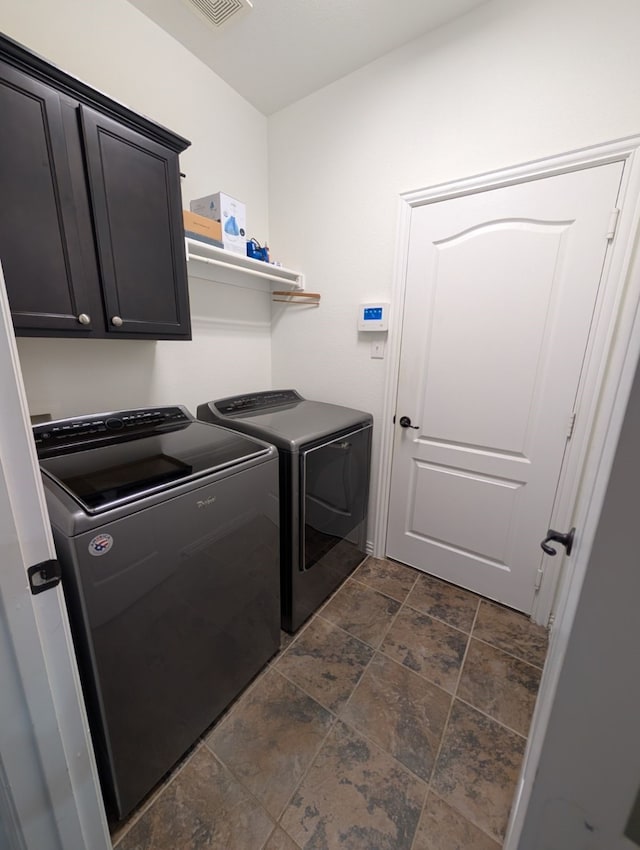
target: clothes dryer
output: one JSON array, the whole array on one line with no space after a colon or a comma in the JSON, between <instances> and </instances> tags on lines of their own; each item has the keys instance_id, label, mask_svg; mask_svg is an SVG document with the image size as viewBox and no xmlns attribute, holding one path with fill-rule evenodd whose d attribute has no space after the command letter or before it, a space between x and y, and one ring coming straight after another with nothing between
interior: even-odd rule
<instances>
[{"instance_id":1,"label":"clothes dryer","mask_svg":"<svg viewBox=\"0 0 640 850\"><path fill-rule=\"evenodd\" d=\"M294 388L259 392L215 400L199 405L197 411L198 418L263 440L276 446L279 452L282 627L292 634L345 579L365 557L367 514L370 472L372 416L366 412L329 403L306 400Z\"/></svg>"}]
</instances>

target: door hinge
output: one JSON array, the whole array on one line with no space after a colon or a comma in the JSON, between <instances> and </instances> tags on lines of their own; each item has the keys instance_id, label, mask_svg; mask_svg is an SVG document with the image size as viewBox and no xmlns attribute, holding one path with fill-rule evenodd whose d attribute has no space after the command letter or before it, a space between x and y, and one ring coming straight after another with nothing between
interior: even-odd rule
<instances>
[{"instance_id":1,"label":"door hinge","mask_svg":"<svg viewBox=\"0 0 640 850\"><path fill-rule=\"evenodd\" d=\"M534 588L536 593L540 590L543 577L544 573L544 568L542 564L538 567L536 575Z\"/></svg>"},{"instance_id":2,"label":"door hinge","mask_svg":"<svg viewBox=\"0 0 640 850\"><path fill-rule=\"evenodd\" d=\"M620 208L614 208L611 213L609 223L608 229L606 237L609 241L613 239L615 235L620 212Z\"/></svg>"},{"instance_id":3,"label":"door hinge","mask_svg":"<svg viewBox=\"0 0 640 850\"><path fill-rule=\"evenodd\" d=\"M51 559L46 561L36 564L28 568L27 573L32 594L35 595L54 587L60 582L62 574L59 562L55 559Z\"/></svg>"},{"instance_id":4,"label":"door hinge","mask_svg":"<svg viewBox=\"0 0 640 850\"><path fill-rule=\"evenodd\" d=\"M574 412L570 414L569 419L567 431L567 440L571 439L573 434L576 418L576 413Z\"/></svg>"}]
</instances>

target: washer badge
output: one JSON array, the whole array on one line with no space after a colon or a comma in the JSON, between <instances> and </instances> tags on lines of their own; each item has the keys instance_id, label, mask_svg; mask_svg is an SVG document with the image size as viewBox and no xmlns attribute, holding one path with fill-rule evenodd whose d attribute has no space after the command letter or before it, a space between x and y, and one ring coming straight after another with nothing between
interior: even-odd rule
<instances>
[{"instance_id":1,"label":"washer badge","mask_svg":"<svg viewBox=\"0 0 640 850\"><path fill-rule=\"evenodd\" d=\"M113 538L110 534L102 533L92 538L90 542L88 548L90 555L95 556L100 556L105 554L113 547Z\"/></svg>"}]
</instances>

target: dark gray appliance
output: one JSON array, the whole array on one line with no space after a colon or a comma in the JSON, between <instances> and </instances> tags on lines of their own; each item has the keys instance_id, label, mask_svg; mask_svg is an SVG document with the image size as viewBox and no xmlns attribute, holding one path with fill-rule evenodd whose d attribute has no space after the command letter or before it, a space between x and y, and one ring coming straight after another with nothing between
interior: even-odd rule
<instances>
[{"instance_id":1,"label":"dark gray appliance","mask_svg":"<svg viewBox=\"0 0 640 850\"><path fill-rule=\"evenodd\" d=\"M197 410L198 418L262 439L277 446L280 456L281 591L283 628L293 633L362 561L365 551L371 448L372 416L365 412L332 404L306 400L294 389L266 391L216 400L200 405Z\"/></svg>"},{"instance_id":2,"label":"dark gray appliance","mask_svg":"<svg viewBox=\"0 0 640 850\"><path fill-rule=\"evenodd\" d=\"M197 421L183 407L163 407L79 417L35 426L34 432L90 722L105 800L111 816L120 819L128 814L240 692L280 647L278 491L278 456L273 446Z\"/></svg>"}]
</instances>

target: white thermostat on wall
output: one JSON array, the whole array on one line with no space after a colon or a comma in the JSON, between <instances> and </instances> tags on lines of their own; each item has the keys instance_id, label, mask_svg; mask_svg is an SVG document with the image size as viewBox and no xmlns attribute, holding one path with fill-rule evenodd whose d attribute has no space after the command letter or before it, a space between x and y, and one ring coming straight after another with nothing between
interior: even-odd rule
<instances>
[{"instance_id":1,"label":"white thermostat on wall","mask_svg":"<svg viewBox=\"0 0 640 850\"><path fill-rule=\"evenodd\" d=\"M373 302L359 305L358 326L358 331L388 331L388 326L389 302Z\"/></svg>"}]
</instances>

